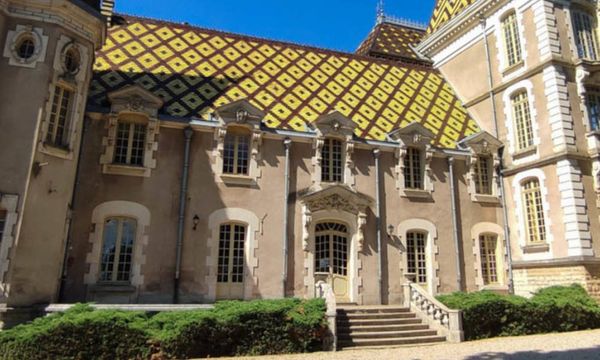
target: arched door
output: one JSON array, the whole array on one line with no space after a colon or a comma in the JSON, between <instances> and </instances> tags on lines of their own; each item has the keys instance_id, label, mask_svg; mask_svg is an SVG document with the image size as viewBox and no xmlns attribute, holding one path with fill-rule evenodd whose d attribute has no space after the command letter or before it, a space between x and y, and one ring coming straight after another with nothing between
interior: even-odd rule
<instances>
[{"instance_id":1,"label":"arched door","mask_svg":"<svg viewBox=\"0 0 600 360\"><path fill-rule=\"evenodd\" d=\"M244 251L246 235L246 226L241 224L230 223L220 225L219 238L218 271L217 278L217 299L243 299L244 295L244 265L245 251Z\"/></svg>"},{"instance_id":2,"label":"arched door","mask_svg":"<svg viewBox=\"0 0 600 360\"><path fill-rule=\"evenodd\" d=\"M347 226L343 224L335 222L323 222L317 224L315 228L315 283L321 281L325 281L331 286L336 297L339 302L349 302L348 264L348 254L349 250L348 231Z\"/></svg>"}]
</instances>

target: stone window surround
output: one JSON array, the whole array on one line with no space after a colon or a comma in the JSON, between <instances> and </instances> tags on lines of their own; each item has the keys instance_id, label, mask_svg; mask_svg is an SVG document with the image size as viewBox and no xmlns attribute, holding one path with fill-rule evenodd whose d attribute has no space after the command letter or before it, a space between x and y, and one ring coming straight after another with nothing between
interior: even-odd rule
<instances>
[{"instance_id":1,"label":"stone window surround","mask_svg":"<svg viewBox=\"0 0 600 360\"><path fill-rule=\"evenodd\" d=\"M500 159L498 155L498 150L502 143L490 134L484 131L462 140L459 144L460 147L468 149L471 152L467 160L468 173L467 178L467 187L472 201L477 202L494 203L499 204L499 197L500 193L498 171L500 164ZM475 166L478 160L478 156L490 156L492 169L490 169L492 177L490 179L491 194L478 194L476 191L476 181Z\"/></svg>"},{"instance_id":2,"label":"stone window surround","mask_svg":"<svg viewBox=\"0 0 600 360\"><path fill-rule=\"evenodd\" d=\"M78 134L81 130L83 116L84 116L87 93L87 82L90 59L88 48L78 43L71 38L65 35L61 35L57 43L53 65L53 73L52 80L49 85L48 98L45 106L40 136L38 142L38 148L40 152L52 156L68 160L73 160L74 156L74 150L78 143ZM68 114L66 135L68 139L68 145L64 148L55 146L46 142L46 137L48 130L50 120L52 105L57 85L73 92L73 97ZM68 74L64 66L63 62L66 51L74 47L79 51L80 57L80 68L78 72L74 74Z\"/></svg>"},{"instance_id":3,"label":"stone window surround","mask_svg":"<svg viewBox=\"0 0 600 360\"><path fill-rule=\"evenodd\" d=\"M426 234L426 249L427 277L428 277L427 284L428 290L430 294L435 296L437 294L440 282L438 275L440 268L437 257L439 253L439 248L437 244L438 233L435 224L425 219L408 219L400 223L397 228L397 233L403 248L402 254L402 260L399 266L399 272L403 274L406 278L406 269L408 262L406 240L407 238L406 233L413 231L422 232Z\"/></svg>"},{"instance_id":4,"label":"stone window surround","mask_svg":"<svg viewBox=\"0 0 600 360\"><path fill-rule=\"evenodd\" d=\"M542 169L536 168L519 173L515 176L512 182L515 211L518 226L516 231L518 242L517 244L523 253L523 258L525 261L534 260L544 260L553 258L553 253L552 244L554 240L553 234L551 230L550 205L548 201L548 189L546 185L546 175ZM526 233L526 225L524 215L522 195L522 184L526 181L536 177L539 182L543 208L546 231L546 243L538 246L540 251L528 251L531 245L527 244Z\"/></svg>"},{"instance_id":5,"label":"stone window surround","mask_svg":"<svg viewBox=\"0 0 600 360\"><path fill-rule=\"evenodd\" d=\"M489 20L494 29L494 35L496 39L497 58L498 62L498 68L504 80L507 81L520 75L527 69L527 60L528 56L523 15L524 9L519 9L519 6L514 4L514 2L510 2L492 15ZM516 13L518 30L518 35L521 48L521 53L522 61L514 65L509 67L507 63L504 34L503 33L503 20L512 12Z\"/></svg>"},{"instance_id":6,"label":"stone window surround","mask_svg":"<svg viewBox=\"0 0 600 360\"><path fill-rule=\"evenodd\" d=\"M0 244L0 291L5 295L8 290L4 282L5 276L9 268L10 256L10 251L14 243L16 227L18 219L18 214L17 209L19 201L18 195L0 194L0 208L6 211L5 225L2 238Z\"/></svg>"},{"instance_id":7,"label":"stone window surround","mask_svg":"<svg viewBox=\"0 0 600 360\"><path fill-rule=\"evenodd\" d=\"M91 286L103 284L99 282L101 259L104 239L103 232L106 219L114 217L125 217L135 219L137 223L133 254L131 275L129 284L136 290L144 284L144 278L142 268L146 262L145 250L148 244L149 238L149 229L151 222L151 212L144 206L137 203L126 201L109 201L96 206L92 213L91 226L91 230L89 240L91 244L91 248L86 257L86 263L88 266L88 271L84 276L84 284ZM122 287L125 285L115 285L115 287Z\"/></svg>"},{"instance_id":8,"label":"stone window surround","mask_svg":"<svg viewBox=\"0 0 600 360\"><path fill-rule=\"evenodd\" d=\"M219 235L220 225L233 222L246 225L246 238L244 246L244 254L245 258L244 271L244 300L252 299L258 284L257 267L258 269L258 260L256 253L258 249L259 219L254 213L248 210L240 208L224 208L214 211L208 218L208 229L210 236L207 240L207 252L205 274L204 282L207 286L208 292L205 299L212 302L216 301L217 293L217 279L218 269Z\"/></svg>"},{"instance_id":9,"label":"stone window surround","mask_svg":"<svg viewBox=\"0 0 600 360\"><path fill-rule=\"evenodd\" d=\"M473 246L474 266L476 274L475 282L479 290L508 290L507 273L507 265L504 229L499 224L488 222L481 222L474 225L471 229L471 237ZM482 275L482 264L480 244L480 235L493 234L497 239L496 255L497 261L497 268L498 284L493 284L485 285Z\"/></svg>"},{"instance_id":10,"label":"stone window surround","mask_svg":"<svg viewBox=\"0 0 600 360\"><path fill-rule=\"evenodd\" d=\"M42 28L34 27L27 25L17 25L15 29L8 32L5 44L3 56L9 59L7 63L11 66L21 67L35 69L38 63L42 63L45 62L49 36L45 35ZM20 38L29 35L33 38L35 45L35 50L33 56L26 60L21 60L18 56L15 48Z\"/></svg>"},{"instance_id":11,"label":"stone window surround","mask_svg":"<svg viewBox=\"0 0 600 360\"><path fill-rule=\"evenodd\" d=\"M541 142L539 135L539 125L537 119L537 110L535 104L535 99L533 93L533 83L529 80L523 80L507 88L504 92L503 97L505 121L507 132L508 153L513 159L514 165L520 165L527 162L539 159L539 146ZM513 116L513 111L511 99L513 95L522 90L526 90L530 109L530 115L532 124L533 140L534 145L529 149L518 151L516 149L516 141L515 126Z\"/></svg>"},{"instance_id":12,"label":"stone window surround","mask_svg":"<svg viewBox=\"0 0 600 360\"><path fill-rule=\"evenodd\" d=\"M100 158L100 162L103 174L121 175L143 177L150 177L152 170L156 168L157 164L156 155L159 144L158 137L160 130L160 126L158 118L158 110L163 106L163 100L155 96L144 89L136 85L137 86L127 86L108 95L111 102L111 113L103 117L105 120L106 135L102 138L103 152ZM114 155L118 126L118 121L128 121L128 117L133 121L140 122L147 125L145 146L144 153L144 166L133 166L118 164L114 164Z\"/></svg>"},{"instance_id":13,"label":"stone window surround","mask_svg":"<svg viewBox=\"0 0 600 360\"><path fill-rule=\"evenodd\" d=\"M218 108L215 112L215 116L219 124L214 131L214 136L215 144L213 150L211 166L217 183L224 183L230 185L257 186L262 174L260 167L260 163L262 160L261 152L263 136L261 129L262 120L265 116L264 112L253 105L247 99L241 99ZM248 175L241 175L227 174L223 173L223 165L225 138L229 128L240 128L248 130L250 138L249 148L248 171Z\"/></svg>"}]
</instances>

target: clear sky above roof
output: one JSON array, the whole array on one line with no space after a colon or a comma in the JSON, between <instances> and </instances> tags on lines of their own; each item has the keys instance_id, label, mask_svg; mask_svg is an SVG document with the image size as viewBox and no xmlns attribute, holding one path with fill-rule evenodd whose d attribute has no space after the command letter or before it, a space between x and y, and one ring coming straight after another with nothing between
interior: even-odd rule
<instances>
[{"instance_id":1,"label":"clear sky above roof","mask_svg":"<svg viewBox=\"0 0 600 360\"><path fill-rule=\"evenodd\" d=\"M321 47L353 52L374 26L376 15L377 0L170 0L166 1L150 0L116 0L116 10L126 14L150 17L178 22L185 22L202 27ZM429 22L435 0L385 0L385 14L425 23Z\"/></svg>"}]
</instances>

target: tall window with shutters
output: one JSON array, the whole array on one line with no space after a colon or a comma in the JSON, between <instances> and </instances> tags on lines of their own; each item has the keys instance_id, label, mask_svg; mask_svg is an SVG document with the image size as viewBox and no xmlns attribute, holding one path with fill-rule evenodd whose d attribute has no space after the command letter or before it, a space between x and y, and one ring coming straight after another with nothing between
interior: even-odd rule
<instances>
[{"instance_id":1,"label":"tall window with shutters","mask_svg":"<svg viewBox=\"0 0 600 360\"><path fill-rule=\"evenodd\" d=\"M497 244L498 246L497 236L493 234L482 234L479 238L480 246L481 268L481 274L483 279L484 285L489 285L498 284L498 277Z\"/></svg>"},{"instance_id":2,"label":"tall window with shutters","mask_svg":"<svg viewBox=\"0 0 600 360\"><path fill-rule=\"evenodd\" d=\"M147 133L147 125L134 122L119 121L118 123L114 153L114 164L137 166L144 166L144 159L145 145Z\"/></svg>"},{"instance_id":3,"label":"tall window with shutters","mask_svg":"<svg viewBox=\"0 0 600 360\"><path fill-rule=\"evenodd\" d=\"M546 242L546 223L539 180L535 178L525 181L521 186L523 205L523 212L525 219L525 226L527 243L532 244L538 244Z\"/></svg>"},{"instance_id":4,"label":"tall window with shutters","mask_svg":"<svg viewBox=\"0 0 600 360\"><path fill-rule=\"evenodd\" d=\"M534 146L534 139L530 105L527 92L525 91L521 91L511 96L511 101L515 133L515 147L517 151L521 151L526 150Z\"/></svg>"},{"instance_id":5,"label":"tall window with shutters","mask_svg":"<svg viewBox=\"0 0 600 360\"><path fill-rule=\"evenodd\" d=\"M405 188L410 189L423 189L423 176L422 153L418 148L411 147L406 148L406 154L404 158L404 176Z\"/></svg>"},{"instance_id":6,"label":"tall window with shutters","mask_svg":"<svg viewBox=\"0 0 600 360\"><path fill-rule=\"evenodd\" d=\"M415 282L421 284L427 284L427 269L426 246L426 235L424 232L412 231L406 234L407 238L406 240L407 256L407 273L415 276Z\"/></svg>"},{"instance_id":7,"label":"tall window with shutters","mask_svg":"<svg viewBox=\"0 0 600 360\"><path fill-rule=\"evenodd\" d=\"M592 60L598 60L598 45L595 21L592 16L586 13L578 11L572 11L572 18L575 42L577 47L578 56L583 59Z\"/></svg>"},{"instance_id":8,"label":"tall window with shutters","mask_svg":"<svg viewBox=\"0 0 600 360\"><path fill-rule=\"evenodd\" d=\"M106 219L104 224L102 253L100 279L101 282L108 282L129 283L131 276L133 253L137 227L136 219L116 217Z\"/></svg>"},{"instance_id":9,"label":"tall window with shutters","mask_svg":"<svg viewBox=\"0 0 600 360\"><path fill-rule=\"evenodd\" d=\"M322 156L321 169L321 181L326 182L343 182L343 145L342 141L336 139L326 138L324 142L321 155Z\"/></svg>"},{"instance_id":10,"label":"tall window with shutters","mask_svg":"<svg viewBox=\"0 0 600 360\"><path fill-rule=\"evenodd\" d=\"M522 61L522 51L519 33L518 21L517 16L515 12L511 12L511 13L505 16L502 21L502 28L505 50L505 57L508 67L512 67L518 64Z\"/></svg>"},{"instance_id":11,"label":"tall window with shutters","mask_svg":"<svg viewBox=\"0 0 600 360\"><path fill-rule=\"evenodd\" d=\"M250 134L240 129L228 129L224 142L223 165L223 174L248 176L249 172L250 141Z\"/></svg>"},{"instance_id":12,"label":"tall window with shutters","mask_svg":"<svg viewBox=\"0 0 600 360\"><path fill-rule=\"evenodd\" d=\"M48 126L46 134L45 143L55 147L68 148L70 139L69 134L71 126L72 110L75 92L70 88L61 84L55 86L53 98L50 110L50 115L48 121Z\"/></svg>"},{"instance_id":13,"label":"tall window with shutters","mask_svg":"<svg viewBox=\"0 0 600 360\"><path fill-rule=\"evenodd\" d=\"M477 194L492 195L492 170L492 158L489 156L480 155L478 156L474 166L475 189Z\"/></svg>"}]
</instances>

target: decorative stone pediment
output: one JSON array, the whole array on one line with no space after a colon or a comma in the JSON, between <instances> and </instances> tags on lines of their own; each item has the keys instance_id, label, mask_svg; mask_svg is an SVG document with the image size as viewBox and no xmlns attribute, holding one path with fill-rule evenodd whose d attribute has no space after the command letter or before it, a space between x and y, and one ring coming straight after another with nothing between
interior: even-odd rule
<instances>
[{"instance_id":1,"label":"decorative stone pediment","mask_svg":"<svg viewBox=\"0 0 600 360\"><path fill-rule=\"evenodd\" d=\"M253 105L246 99L242 99L222 106L215 110L215 114L220 122L224 125L234 125L245 126L249 128L259 130L262 120L266 115L262 110Z\"/></svg>"},{"instance_id":2,"label":"decorative stone pediment","mask_svg":"<svg viewBox=\"0 0 600 360\"><path fill-rule=\"evenodd\" d=\"M151 118L156 118L160 109L164 104L163 100L138 85L131 85L112 92L108 94L108 98L111 104L111 112L114 113L128 112L133 113L142 113L147 115Z\"/></svg>"},{"instance_id":3,"label":"decorative stone pediment","mask_svg":"<svg viewBox=\"0 0 600 360\"><path fill-rule=\"evenodd\" d=\"M485 131L480 132L466 138L459 142L458 146L464 149L470 148L474 153L478 154L495 155L502 144L499 140L489 133Z\"/></svg>"},{"instance_id":4,"label":"decorative stone pediment","mask_svg":"<svg viewBox=\"0 0 600 360\"><path fill-rule=\"evenodd\" d=\"M403 128L398 129L388 134L388 136L391 140L400 142L404 146L412 146L425 147L431 144L435 137L434 133L418 122L414 122Z\"/></svg>"},{"instance_id":5,"label":"decorative stone pediment","mask_svg":"<svg viewBox=\"0 0 600 360\"><path fill-rule=\"evenodd\" d=\"M320 116L312 125L316 130L319 136L322 137L330 136L343 138L347 140L351 140L354 134L357 124L338 111L334 111L328 114Z\"/></svg>"}]
</instances>

